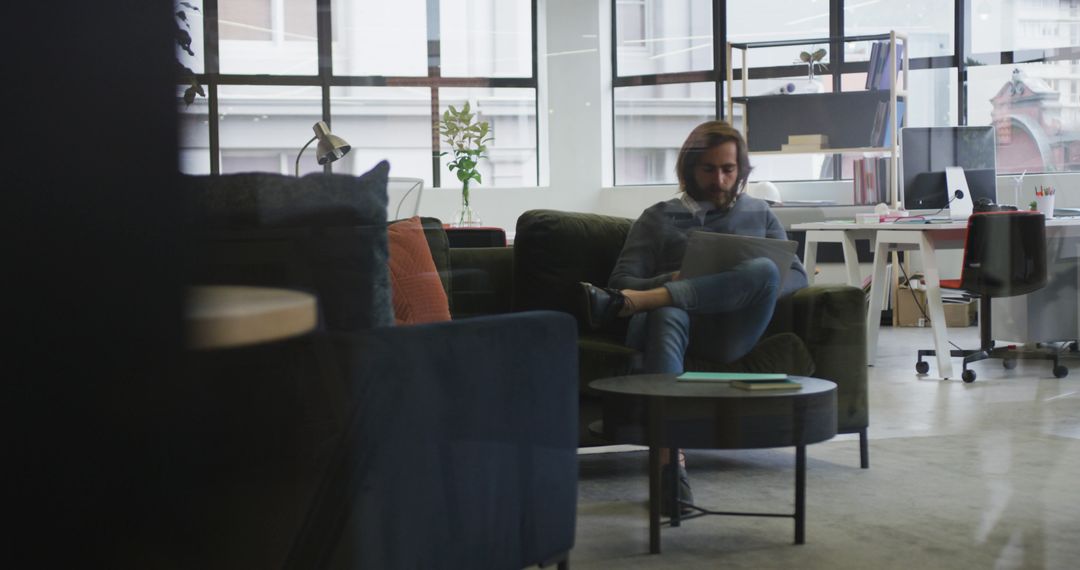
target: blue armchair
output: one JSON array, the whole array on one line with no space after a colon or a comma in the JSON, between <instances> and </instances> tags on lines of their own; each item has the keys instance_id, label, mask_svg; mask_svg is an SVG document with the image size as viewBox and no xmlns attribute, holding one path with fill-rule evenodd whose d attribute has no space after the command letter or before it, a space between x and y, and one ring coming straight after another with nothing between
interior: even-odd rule
<instances>
[{"instance_id":1,"label":"blue armchair","mask_svg":"<svg viewBox=\"0 0 1080 570\"><path fill-rule=\"evenodd\" d=\"M281 286L310 290L321 304L320 326L314 334L278 343L203 353L193 360L187 392L175 398L177 426L165 452L174 463L167 476L177 491L168 509L180 529L190 529L192 547L185 555L205 567L370 568L512 568L566 561L574 540L577 478L577 331L573 317L550 311L525 312L406 327L391 327L385 229L385 162L363 177L311 176L300 179L261 174L189 178L199 209L192 215L199 255L194 266L198 282Z\"/></svg>"}]
</instances>

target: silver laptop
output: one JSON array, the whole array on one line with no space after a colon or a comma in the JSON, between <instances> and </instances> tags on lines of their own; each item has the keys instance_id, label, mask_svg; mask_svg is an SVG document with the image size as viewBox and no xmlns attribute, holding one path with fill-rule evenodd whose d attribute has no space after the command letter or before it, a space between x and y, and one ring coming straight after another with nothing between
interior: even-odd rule
<instances>
[{"instance_id":1,"label":"silver laptop","mask_svg":"<svg viewBox=\"0 0 1080 570\"><path fill-rule=\"evenodd\" d=\"M779 272L780 282L784 282L794 261L798 243L794 241L702 231L693 231L689 237L680 272L680 277L693 277L717 273L731 269L740 262L757 257L766 257L774 262Z\"/></svg>"}]
</instances>

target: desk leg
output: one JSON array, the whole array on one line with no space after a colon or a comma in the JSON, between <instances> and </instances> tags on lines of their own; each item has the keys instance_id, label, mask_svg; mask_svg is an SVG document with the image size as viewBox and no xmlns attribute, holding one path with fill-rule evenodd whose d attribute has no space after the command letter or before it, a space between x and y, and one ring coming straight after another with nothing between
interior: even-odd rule
<instances>
[{"instance_id":1,"label":"desk leg","mask_svg":"<svg viewBox=\"0 0 1080 570\"><path fill-rule=\"evenodd\" d=\"M842 248L847 274L848 284L852 286L861 288L862 283L854 237L851 232L844 232L842 242Z\"/></svg>"},{"instance_id":2,"label":"desk leg","mask_svg":"<svg viewBox=\"0 0 1080 570\"><path fill-rule=\"evenodd\" d=\"M796 450L795 496L795 544L805 544L805 518L806 452L805 445L797 445Z\"/></svg>"},{"instance_id":3,"label":"desk leg","mask_svg":"<svg viewBox=\"0 0 1080 570\"><path fill-rule=\"evenodd\" d=\"M866 325L867 353L867 363L871 366L875 365L878 336L885 292L889 286L886 282L886 266L888 254L887 244L880 239L881 233L875 241L874 264Z\"/></svg>"},{"instance_id":4,"label":"desk leg","mask_svg":"<svg viewBox=\"0 0 1080 570\"><path fill-rule=\"evenodd\" d=\"M649 451L649 542L650 554L657 554L661 553L660 532L660 497L662 492L660 482L661 478L660 449L655 446L650 446Z\"/></svg>"},{"instance_id":5,"label":"desk leg","mask_svg":"<svg viewBox=\"0 0 1080 570\"><path fill-rule=\"evenodd\" d=\"M936 251L932 241L928 238L927 233L923 232L920 237L919 247L923 262L926 281L926 293L928 309L933 335L939 374L944 380L953 377L953 373L947 334L947 327L941 297L940 278L936 256Z\"/></svg>"},{"instance_id":6,"label":"desk leg","mask_svg":"<svg viewBox=\"0 0 1080 570\"><path fill-rule=\"evenodd\" d=\"M807 231L805 239L804 264L804 268L807 272L808 284L812 286L815 282L816 258L818 244L814 231Z\"/></svg>"}]
</instances>

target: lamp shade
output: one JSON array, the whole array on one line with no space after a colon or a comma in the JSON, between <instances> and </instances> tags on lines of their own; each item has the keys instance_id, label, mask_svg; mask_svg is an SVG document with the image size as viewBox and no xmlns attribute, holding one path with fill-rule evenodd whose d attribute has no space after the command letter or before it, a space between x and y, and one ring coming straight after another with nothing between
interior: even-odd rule
<instances>
[{"instance_id":1,"label":"lamp shade","mask_svg":"<svg viewBox=\"0 0 1080 570\"><path fill-rule=\"evenodd\" d=\"M341 138L331 133L326 123L322 121L319 121L312 127L319 141L317 146L316 155L318 164L323 165L341 158L351 150L351 145Z\"/></svg>"},{"instance_id":2,"label":"lamp shade","mask_svg":"<svg viewBox=\"0 0 1080 570\"><path fill-rule=\"evenodd\" d=\"M351 145L341 138L331 133L327 124L322 121L318 121L312 126L315 134L301 149L297 155L295 167L296 176L299 176L299 168L300 158L308 146L317 139L318 143L316 151L316 158L319 165L323 165L338 160L351 150Z\"/></svg>"}]
</instances>

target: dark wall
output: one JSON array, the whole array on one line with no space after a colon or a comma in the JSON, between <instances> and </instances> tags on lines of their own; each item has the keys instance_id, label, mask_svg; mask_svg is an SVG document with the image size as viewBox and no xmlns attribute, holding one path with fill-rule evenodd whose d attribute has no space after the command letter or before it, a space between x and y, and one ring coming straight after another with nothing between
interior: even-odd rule
<instances>
[{"instance_id":1,"label":"dark wall","mask_svg":"<svg viewBox=\"0 0 1080 570\"><path fill-rule=\"evenodd\" d=\"M78 567L135 567L153 535L157 461L154 450L161 418L158 412L182 357L180 316L186 263L178 224L183 203L175 191L176 135L172 8L169 0L110 2L21 2L8 7L4 18L5 100L5 179L2 206L9 262L3 272L9 284L4 323L11 359L5 359L3 382L14 428L7 431L6 491L18 499L11 555L33 563L14 567L55 567L54 562L78 561Z\"/></svg>"}]
</instances>

